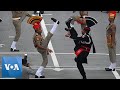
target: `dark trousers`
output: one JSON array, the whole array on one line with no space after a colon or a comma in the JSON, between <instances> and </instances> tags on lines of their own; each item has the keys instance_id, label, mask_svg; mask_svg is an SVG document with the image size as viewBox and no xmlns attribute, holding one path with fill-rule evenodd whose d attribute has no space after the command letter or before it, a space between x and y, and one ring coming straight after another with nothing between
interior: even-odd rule
<instances>
[{"instance_id":1,"label":"dark trousers","mask_svg":"<svg viewBox=\"0 0 120 90\"><path fill-rule=\"evenodd\" d=\"M79 71L83 78L84 79L86 79L86 74L84 68L82 64L85 63L87 64L87 57L89 53L84 51L82 53L75 58L75 61L77 65L77 67Z\"/></svg>"},{"instance_id":2,"label":"dark trousers","mask_svg":"<svg viewBox=\"0 0 120 90\"><path fill-rule=\"evenodd\" d=\"M81 62L79 61L77 62L75 63L77 63L77 67L80 73L84 79L86 78L86 74L83 66Z\"/></svg>"}]
</instances>

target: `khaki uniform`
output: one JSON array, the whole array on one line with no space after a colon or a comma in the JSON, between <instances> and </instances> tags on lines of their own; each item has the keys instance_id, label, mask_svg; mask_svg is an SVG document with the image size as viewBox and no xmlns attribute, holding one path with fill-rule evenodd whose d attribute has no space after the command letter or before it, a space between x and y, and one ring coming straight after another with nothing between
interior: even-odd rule
<instances>
[{"instance_id":1,"label":"khaki uniform","mask_svg":"<svg viewBox=\"0 0 120 90\"><path fill-rule=\"evenodd\" d=\"M109 26L105 29L107 29L106 33L107 43L109 53L109 57L111 62L114 63L116 62L116 39L114 42L112 39L112 33L116 33L116 29L114 30L110 27L115 26L115 28L116 28L115 24L110 24L112 25L107 25ZM110 46L113 45L113 47Z\"/></svg>"},{"instance_id":2,"label":"khaki uniform","mask_svg":"<svg viewBox=\"0 0 120 90\"><path fill-rule=\"evenodd\" d=\"M36 44L38 44L45 48L49 47L48 46L48 44L50 40L53 35L52 33L48 32L48 34L45 38L44 40L41 34L40 36L38 33L35 33L33 37L33 41L34 45L39 53L42 55L43 61L41 66L47 67L46 66L48 62L48 57L47 56L48 52L46 52L46 51L39 48L37 48Z\"/></svg>"},{"instance_id":3,"label":"khaki uniform","mask_svg":"<svg viewBox=\"0 0 120 90\"><path fill-rule=\"evenodd\" d=\"M22 21L26 18L25 17L29 15L27 12L28 11L12 11L13 24L15 28L16 34L15 39L14 37L14 41L18 41L20 37L21 33L21 25Z\"/></svg>"}]
</instances>

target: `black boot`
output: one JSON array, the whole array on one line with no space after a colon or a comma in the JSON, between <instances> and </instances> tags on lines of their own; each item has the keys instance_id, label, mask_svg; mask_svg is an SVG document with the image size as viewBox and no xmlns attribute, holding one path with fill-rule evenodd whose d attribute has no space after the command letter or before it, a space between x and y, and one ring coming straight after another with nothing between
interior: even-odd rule
<instances>
[{"instance_id":1,"label":"black boot","mask_svg":"<svg viewBox=\"0 0 120 90\"><path fill-rule=\"evenodd\" d=\"M114 69L106 68L104 69L107 71L115 71L115 67Z\"/></svg>"},{"instance_id":2,"label":"black boot","mask_svg":"<svg viewBox=\"0 0 120 90\"><path fill-rule=\"evenodd\" d=\"M16 49L12 49L11 47L10 51L13 52L18 52L20 51Z\"/></svg>"},{"instance_id":3,"label":"black boot","mask_svg":"<svg viewBox=\"0 0 120 90\"><path fill-rule=\"evenodd\" d=\"M39 77L36 75L35 74L35 78L45 78L45 76L41 76Z\"/></svg>"},{"instance_id":4,"label":"black boot","mask_svg":"<svg viewBox=\"0 0 120 90\"><path fill-rule=\"evenodd\" d=\"M40 76L40 78L45 78L45 76Z\"/></svg>"},{"instance_id":5,"label":"black boot","mask_svg":"<svg viewBox=\"0 0 120 90\"><path fill-rule=\"evenodd\" d=\"M44 14L44 11L40 11L41 14Z\"/></svg>"},{"instance_id":6,"label":"black boot","mask_svg":"<svg viewBox=\"0 0 120 90\"><path fill-rule=\"evenodd\" d=\"M65 22L68 28L71 28L70 24L73 19L71 18L70 18Z\"/></svg>"},{"instance_id":7,"label":"black boot","mask_svg":"<svg viewBox=\"0 0 120 90\"><path fill-rule=\"evenodd\" d=\"M35 77L35 78L39 78L36 74Z\"/></svg>"},{"instance_id":8,"label":"black boot","mask_svg":"<svg viewBox=\"0 0 120 90\"><path fill-rule=\"evenodd\" d=\"M57 22L58 21L57 25L58 24L60 23L60 22L54 18L52 18L50 19L54 21L52 22Z\"/></svg>"}]
</instances>

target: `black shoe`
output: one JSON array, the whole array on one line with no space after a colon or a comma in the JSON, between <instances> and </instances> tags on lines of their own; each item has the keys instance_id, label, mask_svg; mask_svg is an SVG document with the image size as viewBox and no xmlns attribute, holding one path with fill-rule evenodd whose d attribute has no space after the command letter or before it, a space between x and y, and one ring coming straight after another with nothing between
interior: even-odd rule
<instances>
[{"instance_id":1,"label":"black shoe","mask_svg":"<svg viewBox=\"0 0 120 90\"><path fill-rule=\"evenodd\" d=\"M71 28L70 24L73 19L71 18L70 18L65 22L68 28Z\"/></svg>"},{"instance_id":2,"label":"black shoe","mask_svg":"<svg viewBox=\"0 0 120 90\"><path fill-rule=\"evenodd\" d=\"M45 76L40 76L40 78L45 78Z\"/></svg>"},{"instance_id":3,"label":"black shoe","mask_svg":"<svg viewBox=\"0 0 120 90\"><path fill-rule=\"evenodd\" d=\"M41 76L39 77L36 75L35 74L35 78L45 78L45 76Z\"/></svg>"},{"instance_id":4,"label":"black shoe","mask_svg":"<svg viewBox=\"0 0 120 90\"><path fill-rule=\"evenodd\" d=\"M115 67L114 69L106 68L104 69L107 71L115 71Z\"/></svg>"},{"instance_id":5,"label":"black shoe","mask_svg":"<svg viewBox=\"0 0 120 90\"><path fill-rule=\"evenodd\" d=\"M44 14L44 11L40 11L41 14Z\"/></svg>"},{"instance_id":6,"label":"black shoe","mask_svg":"<svg viewBox=\"0 0 120 90\"><path fill-rule=\"evenodd\" d=\"M52 22L56 22L58 21L54 18L52 18L50 19L54 21ZM61 23L59 22L59 20L57 24Z\"/></svg>"},{"instance_id":7,"label":"black shoe","mask_svg":"<svg viewBox=\"0 0 120 90\"><path fill-rule=\"evenodd\" d=\"M39 78L36 74L35 77L35 78Z\"/></svg>"},{"instance_id":8,"label":"black shoe","mask_svg":"<svg viewBox=\"0 0 120 90\"><path fill-rule=\"evenodd\" d=\"M12 49L11 47L10 51L13 52L18 52L20 51L16 49Z\"/></svg>"}]
</instances>

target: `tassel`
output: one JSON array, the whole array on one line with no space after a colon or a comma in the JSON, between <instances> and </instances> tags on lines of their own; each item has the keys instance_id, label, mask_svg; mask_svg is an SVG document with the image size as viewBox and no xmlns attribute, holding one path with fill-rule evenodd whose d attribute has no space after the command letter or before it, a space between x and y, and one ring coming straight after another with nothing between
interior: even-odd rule
<instances>
[{"instance_id":1,"label":"tassel","mask_svg":"<svg viewBox=\"0 0 120 90\"><path fill-rule=\"evenodd\" d=\"M93 53L96 53L96 51L94 43L93 44Z\"/></svg>"}]
</instances>

